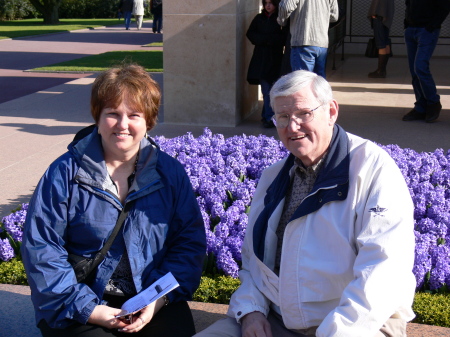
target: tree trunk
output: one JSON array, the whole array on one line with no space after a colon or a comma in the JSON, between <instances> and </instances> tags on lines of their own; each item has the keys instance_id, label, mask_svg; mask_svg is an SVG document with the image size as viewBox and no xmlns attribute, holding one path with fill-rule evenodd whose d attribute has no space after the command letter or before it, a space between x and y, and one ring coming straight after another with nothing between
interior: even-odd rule
<instances>
[{"instance_id":1,"label":"tree trunk","mask_svg":"<svg viewBox=\"0 0 450 337\"><path fill-rule=\"evenodd\" d=\"M32 5L36 8L36 10L42 14L44 20L44 24L53 25L55 25L59 23L59 14L58 12L60 4L62 0L29 0Z\"/></svg>"},{"instance_id":2,"label":"tree trunk","mask_svg":"<svg viewBox=\"0 0 450 337\"><path fill-rule=\"evenodd\" d=\"M59 6L54 6L51 8L47 8L45 12L43 14L44 20L44 24L53 25L59 24L59 11L58 13Z\"/></svg>"}]
</instances>

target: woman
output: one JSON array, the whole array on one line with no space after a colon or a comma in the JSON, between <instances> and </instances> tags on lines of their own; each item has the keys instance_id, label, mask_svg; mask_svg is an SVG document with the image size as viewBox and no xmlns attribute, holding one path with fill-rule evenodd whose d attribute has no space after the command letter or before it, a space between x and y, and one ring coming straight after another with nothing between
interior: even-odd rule
<instances>
[{"instance_id":1,"label":"woman","mask_svg":"<svg viewBox=\"0 0 450 337\"><path fill-rule=\"evenodd\" d=\"M139 30L140 30L142 26L143 19L144 13L144 0L134 0L133 5L133 14L135 18L138 31Z\"/></svg>"},{"instance_id":2,"label":"woman","mask_svg":"<svg viewBox=\"0 0 450 337\"><path fill-rule=\"evenodd\" d=\"M372 0L368 13L368 17L371 22L374 34L375 43L378 50L378 68L374 71L368 74L368 78L386 78L386 69L389 58L391 55L391 43L389 37L389 32L393 19L395 6L394 5L394 0Z\"/></svg>"},{"instance_id":3,"label":"woman","mask_svg":"<svg viewBox=\"0 0 450 337\"><path fill-rule=\"evenodd\" d=\"M206 249L205 232L201 214L189 180L180 163L160 150L146 134L156 123L161 94L157 84L141 66L129 65L108 70L100 75L92 85L91 112L96 124L91 131L84 129L69 146L67 152L51 164L37 186L30 204L25 224L22 248L23 261L31 289L37 324L44 336L110 336L136 332L138 336L192 336L195 332L194 323L187 303L198 286ZM136 314L132 323L117 319L123 302L145 289L168 272L172 272L180 286ZM102 248L114 227L119 214L126 204L130 211L106 256L95 272L93 281L78 284L73 269L68 261L68 253L91 258Z\"/></svg>"},{"instance_id":4,"label":"woman","mask_svg":"<svg viewBox=\"0 0 450 337\"><path fill-rule=\"evenodd\" d=\"M274 114L270 104L270 100L269 93L273 83L279 78L280 74L283 55L283 48L286 37L283 33L281 28L277 22L278 8L279 0L262 0L263 9L261 13L257 14L249 26L246 36L255 47L248 70L247 77L248 84L261 85L261 91L263 96L262 123L265 128L272 128L274 125L271 119Z\"/></svg>"}]
</instances>

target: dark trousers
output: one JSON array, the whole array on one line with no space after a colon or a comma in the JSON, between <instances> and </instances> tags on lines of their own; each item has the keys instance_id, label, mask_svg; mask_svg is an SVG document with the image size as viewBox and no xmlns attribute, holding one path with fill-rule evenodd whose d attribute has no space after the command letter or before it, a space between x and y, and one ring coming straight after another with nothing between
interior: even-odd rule
<instances>
[{"instance_id":1,"label":"dark trousers","mask_svg":"<svg viewBox=\"0 0 450 337\"><path fill-rule=\"evenodd\" d=\"M130 11L126 11L128 12L123 12L125 24L126 29L129 29L131 21L132 12Z\"/></svg>"},{"instance_id":2,"label":"dark trousers","mask_svg":"<svg viewBox=\"0 0 450 337\"><path fill-rule=\"evenodd\" d=\"M432 76L429 65L432 56L438 41L440 32L440 29L435 29L431 32L427 31L426 28L418 27L407 27L405 31L405 38L409 67L412 78L412 84L416 99L414 109L420 113L425 113L428 105L434 104L440 101L440 97L437 93L436 85Z\"/></svg>"},{"instance_id":3,"label":"dark trousers","mask_svg":"<svg viewBox=\"0 0 450 337\"><path fill-rule=\"evenodd\" d=\"M274 115L274 113L270 104L270 91L272 87L273 83L270 82L266 80L260 80L261 90L261 92L263 96L263 100L262 119L269 122Z\"/></svg>"},{"instance_id":4,"label":"dark trousers","mask_svg":"<svg viewBox=\"0 0 450 337\"><path fill-rule=\"evenodd\" d=\"M156 32L161 33L162 27L162 14L154 14L153 22L152 26L152 30L154 34Z\"/></svg>"},{"instance_id":5,"label":"dark trousers","mask_svg":"<svg viewBox=\"0 0 450 337\"><path fill-rule=\"evenodd\" d=\"M122 333L115 329L112 330L95 325L89 324L84 325L77 322L67 328L61 329L55 329L50 327L43 319L38 325L43 337L110 337L114 336L127 337L133 336L140 337L192 337L195 333L195 328L192 315L188 305L186 301L173 303L163 307L143 329L136 333Z\"/></svg>"}]
</instances>

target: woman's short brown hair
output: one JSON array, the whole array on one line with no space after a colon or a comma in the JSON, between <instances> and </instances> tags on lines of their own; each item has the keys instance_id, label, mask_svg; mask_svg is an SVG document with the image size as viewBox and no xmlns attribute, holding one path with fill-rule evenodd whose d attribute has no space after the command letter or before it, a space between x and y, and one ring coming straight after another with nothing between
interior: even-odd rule
<instances>
[{"instance_id":1,"label":"woman's short brown hair","mask_svg":"<svg viewBox=\"0 0 450 337\"><path fill-rule=\"evenodd\" d=\"M121 103L125 101L131 109L144 113L147 127L147 130L151 130L156 124L161 97L161 93L158 83L151 78L144 68L136 64L129 64L114 67L102 72L96 79L92 87L91 96L91 113L97 125L98 124L101 112L104 108L117 108Z\"/></svg>"}]
</instances>

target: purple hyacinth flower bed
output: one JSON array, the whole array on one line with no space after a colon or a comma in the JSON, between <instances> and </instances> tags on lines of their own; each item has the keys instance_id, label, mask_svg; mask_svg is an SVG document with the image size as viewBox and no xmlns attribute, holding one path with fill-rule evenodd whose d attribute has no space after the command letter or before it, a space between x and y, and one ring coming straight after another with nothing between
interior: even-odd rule
<instances>
[{"instance_id":1,"label":"purple hyacinth flower bed","mask_svg":"<svg viewBox=\"0 0 450 337\"><path fill-rule=\"evenodd\" d=\"M21 208L7 216L3 217L2 222L0 225L0 261L8 261L16 256L20 255L20 246L22 241L23 227L25 221L28 204L22 204Z\"/></svg>"},{"instance_id":2,"label":"purple hyacinth flower bed","mask_svg":"<svg viewBox=\"0 0 450 337\"><path fill-rule=\"evenodd\" d=\"M413 269L416 279L418 290L434 290L450 288L450 150L445 154L442 149L438 149L433 152L425 152L419 153L410 149L403 149L395 145L381 146L388 152L398 165L407 183L414 205L414 216L415 224L414 228L415 240L415 263Z\"/></svg>"},{"instance_id":3,"label":"purple hyacinth flower bed","mask_svg":"<svg viewBox=\"0 0 450 337\"><path fill-rule=\"evenodd\" d=\"M189 176L203 216L207 237L207 257L204 269L207 274L223 273L232 277L237 277L241 262L241 249L247 225L250 202L261 174L265 168L288 155L281 142L272 137L243 135L226 138L220 134L213 134L209 129L205 129L203 134L197 138L189 134L170 139L155 137L162 150L181 162ZM436 290L450 288L450 150L446 155L441 148L431 153L419 153L409 149L403 149L395 145L382 146L392 157L399 167L407 183L414 203L415 233L416 240L414 273L417 281L417 290ZM22 209L3 218L3 229L0 229L0 260L7 261L17 255L21 240L21 232L28 204L23 204Z\"/></svg>"}]
</instances>

